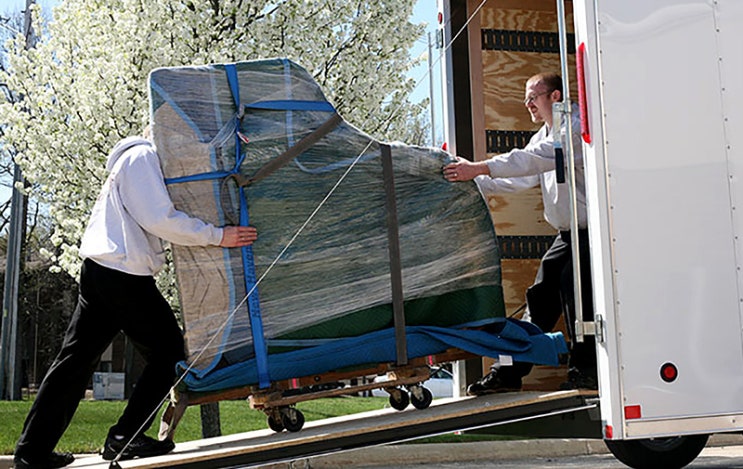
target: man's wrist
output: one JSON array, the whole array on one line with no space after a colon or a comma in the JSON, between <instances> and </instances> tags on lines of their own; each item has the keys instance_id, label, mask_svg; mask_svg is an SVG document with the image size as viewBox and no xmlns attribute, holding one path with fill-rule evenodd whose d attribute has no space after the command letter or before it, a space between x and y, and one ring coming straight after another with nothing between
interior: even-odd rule
<instances>
[{"instance_id":1,"label":"man's wrist","mask_svg":"<svg viewBox=\"0 0 743 469\"><path fill-rule=\"evenodd\" d=\"M483 175L490 176L490 169L487 163L488 162L482 162L478 163L477 171L477 175Z\"/></svg>"}]
</instances>

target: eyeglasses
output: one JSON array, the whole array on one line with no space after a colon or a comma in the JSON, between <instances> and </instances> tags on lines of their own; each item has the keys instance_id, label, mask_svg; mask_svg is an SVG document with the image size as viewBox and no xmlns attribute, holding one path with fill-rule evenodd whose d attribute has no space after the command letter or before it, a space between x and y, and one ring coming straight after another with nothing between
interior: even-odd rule
<instances>
[{"instance_id":1,"label":"eyeglasses","mask_svg":"<svg viewBox=\"0 0 743 469\"><path fill-rule=\"evenodd\" d=\"M551 93L553 91L547 91L539 93L538 93L531 96L527 98L523 101L524 105L528 106L530 104L537 98L544 95Z\"/></svg>"}]
</instances>

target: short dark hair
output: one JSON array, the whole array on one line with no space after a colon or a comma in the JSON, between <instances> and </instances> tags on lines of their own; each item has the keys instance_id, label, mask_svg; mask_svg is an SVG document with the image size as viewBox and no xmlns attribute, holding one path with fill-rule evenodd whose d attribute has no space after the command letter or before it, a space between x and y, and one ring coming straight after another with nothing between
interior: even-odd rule
<instances>
[{"instance_id":1,"label":"short dark hair","mask_svg":"<svg viewBox=\"0 0 743 469\"><path fill-rule=\"evenodd\" d=\"M542 84L546 87L548 92L559 90L562 95L563 87L561 76L555 73L542 73L532 76L526 83L533 83Z\"/></svg>"}]
</instances>

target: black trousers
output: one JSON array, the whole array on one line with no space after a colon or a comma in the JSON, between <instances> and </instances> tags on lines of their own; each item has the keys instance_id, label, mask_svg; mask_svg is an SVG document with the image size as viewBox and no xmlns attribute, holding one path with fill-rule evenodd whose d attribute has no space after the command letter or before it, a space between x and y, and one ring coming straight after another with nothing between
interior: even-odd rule
<instances>
[{"instance_id":1,"label":"black trousers","mask_svg":"<svg viewBox=\"0 0 743 469\"><path fill-rule=\"evenodd\" d=\"M575 304L573 280L573 266L570 231L561 232L543 257L533 285L526 290L527 313L523 319L532 322L545 332L552 332L560 317L564 314L571 345L568 366L595 375L596 369L595 337L586 335L582 343L576 342L574 329L575 311ZM580 255L582 308L583 320L593 320L593 302L588 234L588 230L579 230L578 234ZM511 367L503 367L500 372L508 374L513 373L520 377L526 376L531 370L533 364L517 362Z\"/></svg>"},{"instance_id":2,"label":"black trousers","mask_svg":"<svg viewBox=\"0 0 743 469\"><path fill-rule=\"evenodd\" d=\"M26 420L15 453L31 461L43 458L52 452L68 426L75 412L102 354L118 333L122 330L146 359L146 365L119 421L108 432L130 438L141 426L143 432L151 426L154 418L153 413L174 383L176 363L185 357L183 335L169 305L158 290L153 277L132 275L106 268L86 258L82 267L78 303L71 319L63 341L62 348L43 380Z\"/></svg>"}]
</instances>

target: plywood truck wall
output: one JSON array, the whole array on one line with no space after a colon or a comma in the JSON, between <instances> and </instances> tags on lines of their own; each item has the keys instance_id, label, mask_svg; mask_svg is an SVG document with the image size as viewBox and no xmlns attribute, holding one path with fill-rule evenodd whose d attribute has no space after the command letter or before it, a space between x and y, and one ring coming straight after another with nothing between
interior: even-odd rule
<instances>
[{"instance_id":1,"label":"plywood truck wall","mask_svg":"<svg viewBox=\"0 0 743 469\"><path fill-rule=\"evenodd\" d=\"M469 24L473 135L474 160L482 160L517 147L523 147L540 125L532 123L523 102L525 82L530 77L539 72L560 72L559 43L555 0L489 0ZM495 227L501 244L504 294L509 315L524 304L525 291L532 283L543 254L554 240L555 230L544 220L541 192L538 187L523 193L491 196L488 201ZM539 368L525 382L525 388L540 388L540 381L564 378L564 372ZM469 17L480 4L480 0L469 0L467 7ZM570 76L571 89L575 90L576 77ZM571 11L571 2L566 2L566 10ZM484 363L485 368L489 367L490 361L486 359ZM564 330L562 320L557 327ZM571 70L576 69L571 61ZM568 24L573 22L569 15Z\"/></svg>"}]
</instances>

